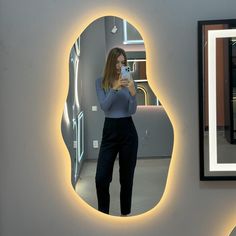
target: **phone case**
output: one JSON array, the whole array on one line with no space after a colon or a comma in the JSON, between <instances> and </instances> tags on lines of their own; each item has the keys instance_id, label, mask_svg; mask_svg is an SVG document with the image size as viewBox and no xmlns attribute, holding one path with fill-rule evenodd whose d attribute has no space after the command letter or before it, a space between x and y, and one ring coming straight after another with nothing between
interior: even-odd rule
<instances>
[{"instance_id":1,"label":"phone case","mask_svg":"<svg viewBox=\"0 0 236 236\"><path fill-rule=\"evenodd\" d=\"M130 79L130 67L128 66L122 66L121 71L122 78L125 78Z\"/></svg>"}]
</instances>

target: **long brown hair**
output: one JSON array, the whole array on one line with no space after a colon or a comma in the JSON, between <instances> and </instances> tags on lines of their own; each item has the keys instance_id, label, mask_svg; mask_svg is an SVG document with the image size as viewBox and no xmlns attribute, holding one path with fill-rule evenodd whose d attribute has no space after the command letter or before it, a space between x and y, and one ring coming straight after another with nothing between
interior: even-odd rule
<instances>
[{"instance_id":1,"label":"long brown hair","mask_svg":"<svg viewBox=\"0 0 236 236\"><path fill-rule=\"evenodd\" d=\"M105 90L108 90L112 85L112 84L115 79L117 75L116 65L117 61L117 58L121 55L125 56L124 57L124 64L127 65L127 57L125 51L121 48L116 47L116 48L111 49L108 55L104 71L102 85Z\"/></svg>"}]
</instances>

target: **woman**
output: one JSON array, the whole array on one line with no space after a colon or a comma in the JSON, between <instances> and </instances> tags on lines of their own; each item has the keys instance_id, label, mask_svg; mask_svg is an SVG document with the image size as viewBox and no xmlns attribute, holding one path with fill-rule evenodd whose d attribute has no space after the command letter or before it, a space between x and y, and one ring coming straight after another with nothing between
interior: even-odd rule
<instances>
[{"instance_id":1,"label":"woman","mask_svg":"<svg viewBox=\"0 0 236 236\"><path fill-rule=\"evenodd\" d=\"M136 87L133 79L121 78L121 67L127 65L127 59L125 51L120 48L113 48L108 54L103 77L96 80L96 91L100 105L105 114L105 118L103 130L102 139L98 160L96 174L96 186L98 202L98 210L105 213L109 214L110 197L109 188L112 177L114 162L118 153L119 153L119 165L120 183L121 187L120 192L120 200L121 216L127 216L131 211L131 204L133 181L134 172L137 158L138 138L136 130L131 117L136 111L137 106L136 97Z\"/></svg>"}]
</instances>

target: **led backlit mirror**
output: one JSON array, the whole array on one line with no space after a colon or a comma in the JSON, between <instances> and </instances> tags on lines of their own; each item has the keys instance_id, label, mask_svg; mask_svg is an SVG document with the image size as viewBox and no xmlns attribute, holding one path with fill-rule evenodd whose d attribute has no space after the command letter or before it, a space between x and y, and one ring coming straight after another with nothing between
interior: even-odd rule
<instances>
[{"instance_id":1,"label":"led backlit mirror","mask_svg":"<svg viewBox=\"0 0 236 236\"><path fill-rule=\"evenodd\" d=\"M201 180L229 180L236 179L236 92L236 24L236 20L215 20L211 21L200 21L198 25L199 41L199 94L200 148Z\"/></svg>"},{"instance_id":2,"label":"led backlit mirror","mask_svg":"<svg viewBox=\"0 0 236 236\"><path fill-rule=\"evenodd\" d=\"M71 181L75 190L83 200L96 209L98 209L98 205L95 182L97 162L103 131L104 113L99 104L95 86L95 81L103 75L104 68L108 53L112 48L117 47L124 49L127 56L127 64L130 65L132 77L136 85L136 99L138 106L135 114L132 115L133 122L136 128L139 140L138 147L137 161L134 174L132 193L132 203L130 216L143 213L151 209L159 202L164 190L172 152L173 140L173 129L168 117L159 100L155 95L149 85L146 73L146 54L144 42L137 30L130 24L126 21L117 17L107 16L98 19L90 24L79 37L73 46L70 53L69 68L69 90L62 120L62 134L70 154L71 160ZM109 215L121 216L120 203L119 160L118 154L114 166L112 180L110 187L110 206Z\"/></svg>"}]
</instances>

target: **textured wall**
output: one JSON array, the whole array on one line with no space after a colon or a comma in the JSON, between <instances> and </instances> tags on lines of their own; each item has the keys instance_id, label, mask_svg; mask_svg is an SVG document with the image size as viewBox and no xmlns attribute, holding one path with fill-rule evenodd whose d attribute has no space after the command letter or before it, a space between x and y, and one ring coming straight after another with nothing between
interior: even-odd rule
<instances>
[{"instance_id":1,"label":"textured wall","mask_svg":"<svg viewBox=\"0 0 236 236\"><path fill-rule=\"evenodd\" d=\"M197 20L235 18L236 1L232 0L226 2L215 0L213 5L211 0L189 0L171 1L155 0L137 1L130 0L110 1L101 0L74 1L44 0L40 1L24 0L0 0L0 51L1 55L0 96L0 146L1 154L0 177L0 230L1 236L26 236L30 235L41 236L75 235L88 236L95 235L99 236L111 234L115 236L126 234L140 236L146 235L165 236L176 235L183 236L224 236L230 233L236 222L236 187L236 182L199 182L198 117L197 64ZM137 27L146 42L149 75L159 74L159 78L151 83L153 89L158 95L170 118L174 128L174 148L165 193L157 207L143 215L127 218L119 218L103 215L85 204L75 193L70 183L70 158L62 138L60 126L62 113L68 90L68 59L71 47L77 36L94 20L104 15L117 15L124 18Z\"/></svg>"}]
</instances>

